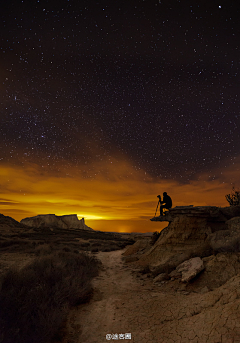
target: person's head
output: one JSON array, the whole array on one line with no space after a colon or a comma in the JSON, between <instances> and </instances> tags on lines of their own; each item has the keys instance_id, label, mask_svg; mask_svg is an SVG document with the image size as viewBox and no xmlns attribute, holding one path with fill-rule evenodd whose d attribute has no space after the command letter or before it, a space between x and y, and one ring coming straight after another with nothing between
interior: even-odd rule
<instances>
[{"instance_id":1,"label":"person's head","mask_svg":"<svg viewBox=\"0 0 240 343\"><path fill-rule=\"evenodd\" d=\"M167 195L167 192L164 192L163 195Z\"/></svg>"}]
</instances>

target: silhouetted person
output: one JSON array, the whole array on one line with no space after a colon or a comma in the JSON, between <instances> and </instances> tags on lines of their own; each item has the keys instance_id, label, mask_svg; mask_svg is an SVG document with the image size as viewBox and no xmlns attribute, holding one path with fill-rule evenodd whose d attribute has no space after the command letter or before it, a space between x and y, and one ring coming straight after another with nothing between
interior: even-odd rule
<instances>
[{"instance_id":1,"label":"silhouetted person","mask_svg":"<svg viewBox=\"0 0 240 343\"><path fill-rule=\"evenodd\" d=\"M172 207L172 200L170 196L166 194L168 193L166 192L164 192L163 195L163 200L162 202L159 197L159 200L161 205L160 208L160 216L164 215L163 214L163 208L164 208L168 209Z\"/></svg>"}]
</instances>

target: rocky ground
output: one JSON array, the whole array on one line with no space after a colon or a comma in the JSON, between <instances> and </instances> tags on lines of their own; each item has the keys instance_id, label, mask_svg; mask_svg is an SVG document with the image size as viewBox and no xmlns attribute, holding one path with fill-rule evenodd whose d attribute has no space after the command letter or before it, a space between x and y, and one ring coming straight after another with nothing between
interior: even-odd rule
<instances>
[{"instance_id":1,"label":"rocky ground","mask_svg":"<svg viewBox=\"0 0 240 343\"><path fill-rule=\"evenodd\" d=\"M64 339L64 343L97 343L124 339L124 341L140 343L198 343L231 343L240 342L240 276L236 275L223 285L210 291L207 287L195 290L192 282L189 289L181 281L176 279L154 284L153 278L146 274L140 274L136 265L123 262L122 257L123 250L109 252L100 252L95 255L103 262L103 268L100 274L94 281L94 295L90 303L75 308L70 314ZM131 334L131 339L126 339L126 334Z\"/></svg>"}]
</instances>

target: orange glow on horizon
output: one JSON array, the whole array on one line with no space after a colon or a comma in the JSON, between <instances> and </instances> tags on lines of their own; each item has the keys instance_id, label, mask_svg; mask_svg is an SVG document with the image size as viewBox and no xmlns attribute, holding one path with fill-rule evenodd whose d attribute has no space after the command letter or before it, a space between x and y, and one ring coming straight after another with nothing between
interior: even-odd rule
<instances>
[{"instance_id":1,"label":"orange glow on horizon","mask_svg":"<svg viewBox=\"0 0 240 343\"><path fill-rule=\"evenodd\" d=\"M53 213L57 215L72 214L76 213L80 219L84 217L87 225L97 230L127 232L131 231L142 232L155 231L157 230L149 219L154 216L158 200L157 195L166 191L172 198L174 207L181 205L195 205L229 206L224 195L231 192L232 185L238 178L239 169L236 164L234 170L230 168L217 180L208 181L208 175L201 175L197 180L184 184L175 181L154 179L141 170L137 171L131 167L130 163L113 161L111 165L106 167L104 162L95 164L94 169L102 171L90 178L84 177L78 169L70 169L70 173L45 171L35 164L27 165L23 168L11 165L0 165L1 205L1 213L10 216L19 221L24 218L41 214ZM97 228L93 227L95 221Z\"/></svg>"}]
</instances>

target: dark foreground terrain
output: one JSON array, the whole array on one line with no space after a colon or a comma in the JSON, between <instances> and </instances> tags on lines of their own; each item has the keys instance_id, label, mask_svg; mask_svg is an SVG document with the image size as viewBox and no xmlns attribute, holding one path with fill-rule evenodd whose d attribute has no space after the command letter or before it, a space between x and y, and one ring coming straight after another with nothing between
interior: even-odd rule
<instances>
[{"instance_id":1,"label":"dark foreground terrain","mask_svg":"<svg viewBox=\"0 0 240 343\"><path fill-rule=\"evenodd\" d=\"M42 343L47 343L53 340L61 341L60 329L64 324L71 309L80 304L89 302L93 293L91 281L97 276L102 266L101 262L93 256L98 252L109 252L125 248L128 244L133 244L134 240L130 238L123 238L120 234L80 230L66 230L55 227L37 228L28 227L10 218L0 214L0 343Z\"/></svg>"}]
</instances>

